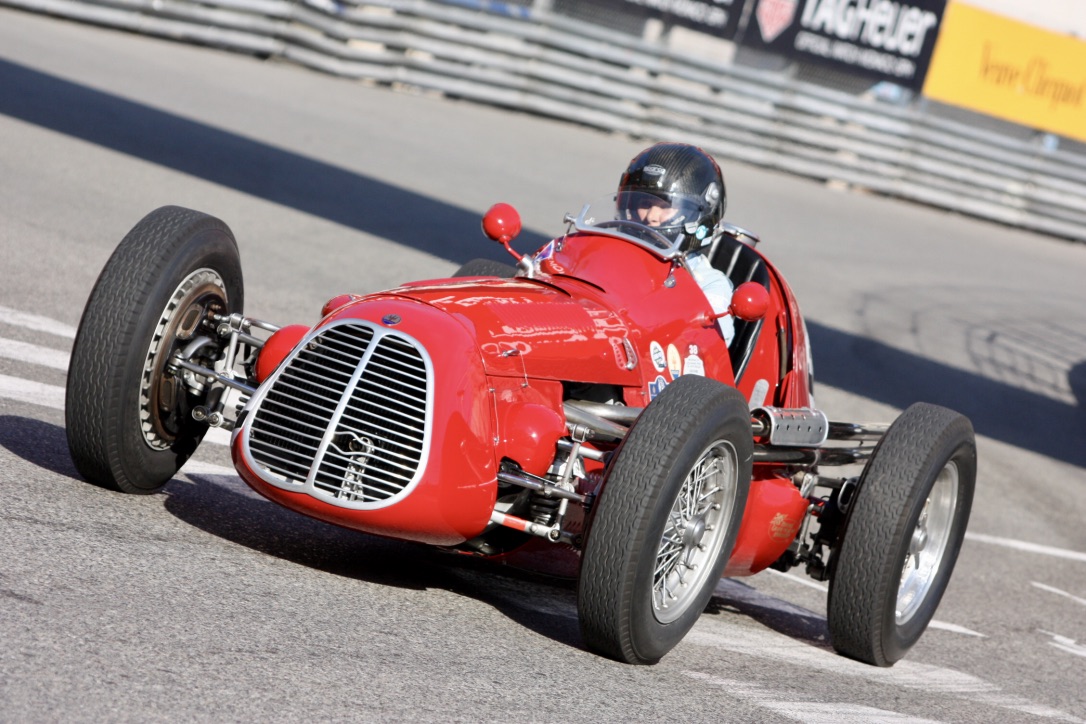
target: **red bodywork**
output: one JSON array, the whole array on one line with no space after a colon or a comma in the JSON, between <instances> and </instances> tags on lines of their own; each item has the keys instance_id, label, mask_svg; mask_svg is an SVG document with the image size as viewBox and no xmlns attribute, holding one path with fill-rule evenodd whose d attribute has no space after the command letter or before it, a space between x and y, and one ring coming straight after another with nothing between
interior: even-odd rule
<instances>
[{"instance_id":1,"label":"red bodywork","mask_svg":"<svg viewBox=\"0 0 1086 724\"><path fill-rule=\"evenodd\" d=\"M569 384L613 386L627 406L643 407L678 374L699 372L733 386L757 404L794 408L812 407L806 333L795 298L779 273L766 260L768 300L748 300L747 307L765 305L761 331L737 384L728 351L704 294L687 271L644 248L615 237L580 232L557 239L539 252L541 272L532 279L460 278L411 283L389 291L363 296L344 295L329 302L315 330L348 319L365 320L409 337L429 353L433 376L429 446L420 474L405 493L377 506L349 508L271 483L255 470L246 443L244 418L234 434L233 454L239 474L257 491L280 504L322 520L374 534L452 547L479 535L490 523L497 495L497 470L503 459L514 461L526 472L544 476L554 459L557 440L569 435L562 402ZM809 503L790 480L766 464L756 464L744 520L724 575L750 575L776 561L795 538ZM289 344L280 343L262 353L262 375L288 355L299 333L292 331Z\"/></svg>"}]
</instances>

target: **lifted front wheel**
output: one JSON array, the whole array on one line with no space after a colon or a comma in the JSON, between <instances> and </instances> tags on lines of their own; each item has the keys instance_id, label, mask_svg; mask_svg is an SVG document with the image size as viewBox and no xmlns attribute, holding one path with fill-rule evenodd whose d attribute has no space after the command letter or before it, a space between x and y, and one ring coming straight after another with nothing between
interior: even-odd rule
<instances>
[{"instance_id":1,"label":"lifted front wheel","mask_svg":"<svg viewBox=\"0 0 1086 724\"><path fill-rule=\"evenodd\" d=\"M243 288L239 254L232 233L222 221L196 211L170 206L151 212L126 235L106 264L87 302L75 341L69 368L66 396L66 428L70 453L80 474L94 484L128 493L151 493L161 488L194 452L208 426L193 419L192 410L206 402L209 388L170 364L175 353L185 348L191 359L210 367L221 352L212 318L242 312Z\"/></svg>"}]
</instances>

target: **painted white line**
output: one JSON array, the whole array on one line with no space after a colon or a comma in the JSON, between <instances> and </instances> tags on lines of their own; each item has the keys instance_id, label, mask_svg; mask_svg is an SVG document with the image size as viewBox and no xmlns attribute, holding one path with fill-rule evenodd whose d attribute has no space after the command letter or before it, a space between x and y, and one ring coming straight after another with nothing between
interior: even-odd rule
<instances>
[{"instance_id":1,"label":"painted white line","mask_svg":"<svg viewBox=\"0 0 1086 724\"><path fill-rule=\"evenodd\" d=\"M828 592L828 585L790 573L767 568L763 571L780 577L801 585L818 590L824 593Z\"/></svg>"},{"instance_id":2,"label":"painted white line","mask_svg":"<svg viewBox=\"0 0 1086 724\"><path fill-rule=\"evenodd\" d=\"M0 305L0 323L8 324L51 334L70 339L74 339L76 335L76 328L45 316L24 312Z\"/></svg>"},{"instance_id":3,"label":"painted white line","mask_svg":"<svg viewBox=\"0 0 1086 724\"><path fill-rule=\"evenodd\" d=\"M239 478L238 474L235 469L215 464L191 459L185 463L180 472L182 474L186 474L190 473L196 475L209 476L226 476L234 478Z\"/></svg>"},{"instance_id":4,"label":"painted white line","mask_svg":"<svg viewBox=\"0 0 1086 724\"><path fill-rule=\"evenodd\" d=\"M1041 633L1052 637L1053 640L1049 642L1049 644L1065 652L1082 657L1086 657L1086 645L1079 644L1073 639L1046 631L1042 630L1037 630Z\"/></svg>"},{"instance_id":5,"label":"painted white line","mask_svg":"<svg viewBox=\"0 0 1086 724\"><path fill-rule=\"evenodd\" d=\"M726 617L702 617L685 639L687 643L794 666L811 674L822 672L897 688L951 696L1020 713L1075 722L1080 720L1056 709L1035 703L1025 698L1005 693L996 685L972 675L954 670L907 660L899 661L893 668L879 668L856 662L838 655L828 648L793 639L769 630L748 627L738 623L728 623Z\"/></svg>"},{"instance_id":6,"label":"painted white line","mask_svg":"<svg viewBox=\"0 0 1086 724\"><path fill-rule=\"evenodd\" d=\"M986 635L959 625L935 620L931 620L928 625L928 629L934 629L976 637L982 638L986 638Z\"/></svg>"},{"instance_id":7,"label":"painted white line","mask_svg":"<svg viewBox=\"0 0 1086 724\"><path fill-rule=\"evenodd\" d=\"M218 445L229 446L231 438L231 432L223 428L215 428L213 427L208 430L202 441Z\"/></svg>"},{"instance_id":8,"label":"painted white line","mask_svg":"<svg viewBox=\"0 0 1086 724\"><path fill-rule=\"evenodd\" d=\"M1086 599L1077 597L1069 593L1048 585L1037 582L1033 582L1030 584L1039 589L1059 595L1086 606Z\"/></svg>"},{"instance_id":9,"label":"painted white line","mask_svg":"<svg viewBox=\"0 0 1086 724\"><path fill-rule=\"evenodd\" d=\"M1034 553L1083 562L1086 562L1086 553L1026 542L981 534L967 532L965 536L966 540L1000 546L1026 552Z\"/></svg>"},{"instance_id":10,"label":"painted white line","mask_svg":"<svg viewBox=\"0 0 1086 724\"><path fill-rule=\"evenodd\" d=\"M781 716L809 724L932 724L935 720L914 717L882 709L849 703L832 703L789 700L784 692L774 692L749 682L726 679L695 671L683 671L684 675L722 689L725 694L753 705L768 709Z\"/></svg>"},{"instance_id":11,"label":"painted white line","mask_svg":"<svg viewBox=\"0 0 1086 724\"><path fill-rule=\"evenodd\" d=\"M818 590L824 593L828 592L828 588L825 584L790 573L779 571L772 569L766 569L766 571L795 583ZM977 637L985 638L986 635L956 624L948 623L936 620L932 620L929 624L930 628Z\"/></svg>"},{"instance_id":12,"label":"painted white line","mask_svg":"<svg viewBox=\"0 0 1086 724\"><path fill-rule=\"evenodd\" d=\"M58 386L35 382L16 377L0 374L0 397L59 410L63 410L65 401L65 388Z\"/></svg>"},{"instance_id":13,"label":"painted white line","mask_svg":"<svg viewBox=\"0 0 1086 724\"><path fill-rule=\"evenodd\" d=\"M9 399L59 410L63 410L65 405L65 387L36 382L17 377L0 374L0 399ZM223 428L211 428L205 436L204 440L209 443L218 445L229 446L231 433Z\"/></svg>"},{"instance_id":14,"label":"painted white line","mask_svg":"<svg viewBox=\"0 0 1086 724\"><path fill-rule=\"evenodd\" d=\"M67 371L70 353L61 351L46 347L9 339L0 338L0 357L6 358L59 370Z\"/></svg>"},{"instance_id":15,"label":"painted white line","mask_svg":"<svg viewBox=\"0 0 1086 724\"><path fill-rule=\"evenodd\" d=\"M862 705L840 703L789 702L766 703L766 707L781 715L809 724L937 724L938 720L927 719Z\"/></svg>"},{"instance_id":16,"label":"painted white line","mask_svg":"<svg viewBox=\"0 0 1086 724\"><path fill-rule=\"evenodd\" d=\"M236 493L248 498L264 502L270 502L243 481L233 468L190 459L185 464L173 480L180 480L198 484L208 482Z\"/></svg>"}]
</instances>

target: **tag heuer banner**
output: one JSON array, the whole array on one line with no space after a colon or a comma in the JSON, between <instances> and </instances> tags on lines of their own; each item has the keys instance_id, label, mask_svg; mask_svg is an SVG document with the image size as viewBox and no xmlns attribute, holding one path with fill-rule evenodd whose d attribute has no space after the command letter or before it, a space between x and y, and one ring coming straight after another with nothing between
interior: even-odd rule
<instances>
[{"instance_id":1,"label":"tag heuer banner","mask_svg":"<svg viewBox=\"0 0 1086 724\"><path fill-rule=\"evenodd\" d=\"M795 57L800 60L834 65L841 69L889 81L918 90L922 86L947 0L748 0L755 5L742 38L743 44Z\"/></svg>"}]
</instances>

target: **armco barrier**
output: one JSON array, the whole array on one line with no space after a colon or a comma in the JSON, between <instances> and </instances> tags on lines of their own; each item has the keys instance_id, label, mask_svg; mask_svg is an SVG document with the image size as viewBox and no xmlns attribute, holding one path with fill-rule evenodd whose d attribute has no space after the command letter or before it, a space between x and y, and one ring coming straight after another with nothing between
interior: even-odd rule
<instances>
[{"instance_id":1,"label":"armco barrier","mask_svg":"<svg viewBox=\"0 0 1086 724\"><path fill-rule=\"evenodd\" d=\"M560 118L645 138L675 138L698 143L714 154L805 176L836 181L1070 239L1086 241L1086 156L1027 142L924 113L923 104L901 107L798 81L783 75L705 59L538 9L466 0L457 5L426 0L204 0L0 0L0 4L185 41L284 59L328 73L395 86L419 87L477 101Z\"/></svg>"}]
</instances>

